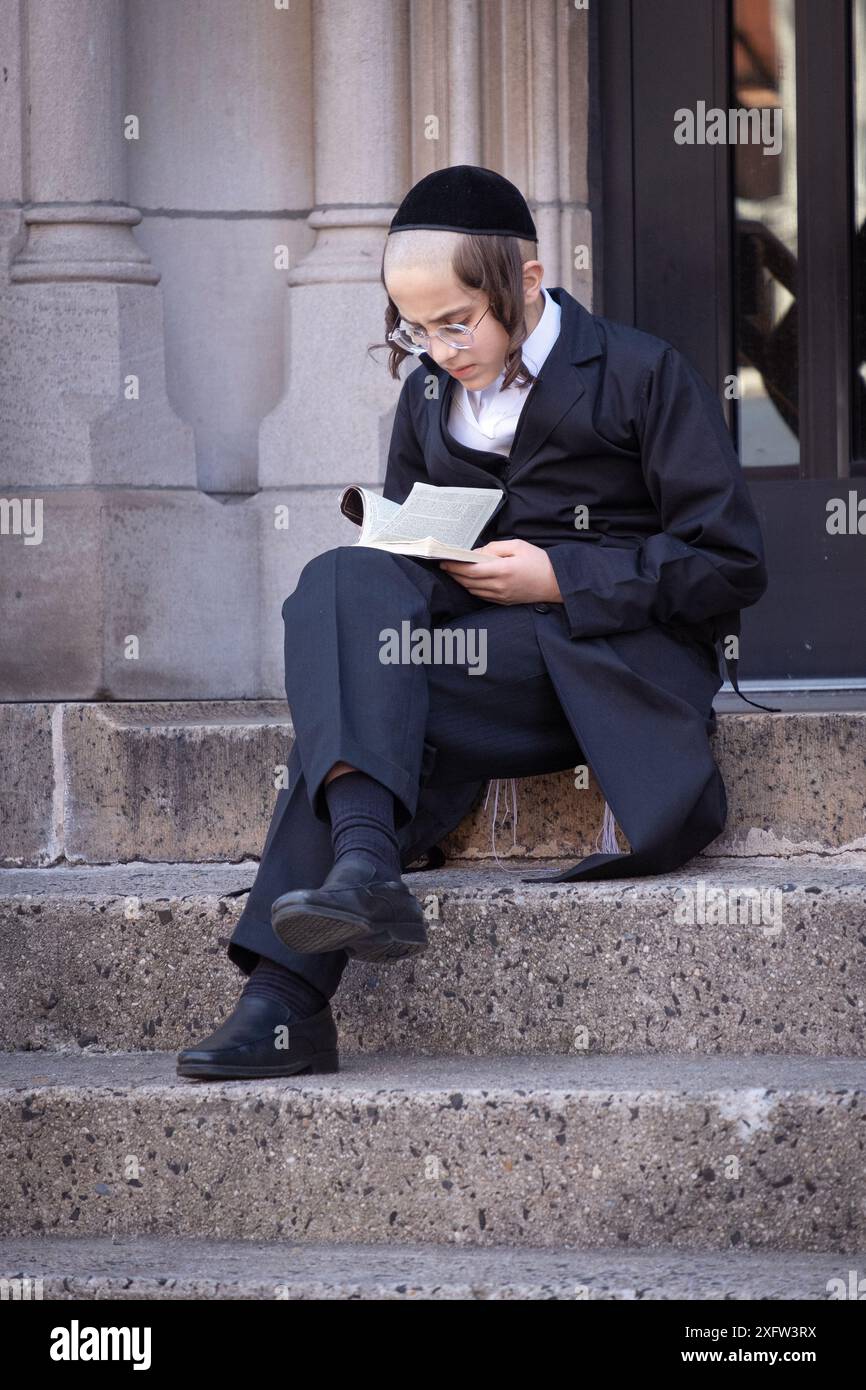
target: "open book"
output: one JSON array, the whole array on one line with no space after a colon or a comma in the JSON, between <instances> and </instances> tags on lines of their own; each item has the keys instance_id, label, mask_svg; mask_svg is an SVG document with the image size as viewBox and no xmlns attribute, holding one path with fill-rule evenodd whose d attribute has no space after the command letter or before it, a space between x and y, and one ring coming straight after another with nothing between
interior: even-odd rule
<instances>
[{"instance_id":1,"label":"open book","mask_svg":"<svg viewBox=\"0 0 866 1390\"><path fill-rule=\"evenodd\" d=\"M400 505L362 487L352 486L345 489L340 498L340 511L349 519L361 526L361 535L356 543L410 556L462 560L476 562L480 559L471 548L486 524L497 508L504 494L500 489L435 486L415 481L407 499Z\"/></svg>"}]
</instances>

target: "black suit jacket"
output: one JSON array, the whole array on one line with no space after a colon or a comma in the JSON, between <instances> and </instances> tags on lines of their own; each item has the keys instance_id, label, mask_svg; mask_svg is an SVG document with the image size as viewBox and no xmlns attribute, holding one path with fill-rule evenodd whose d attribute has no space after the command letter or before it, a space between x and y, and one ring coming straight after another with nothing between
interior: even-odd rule
<instances>
[{"instance_id":1,"label":"black suit jacket","mask_svg":"<svg viewBox=\"0 0 866 1390\"><path fill-rule=\"evenodd\" d=\"M706 737L716 724L711 699L721 684L717 642L739 629L739 610L759 600L768 583L760 528L717 396L681 353L661 338L590 313L562 287L548 290L561 308L561 331L524 402L509 457L498 479L480 465L490 456L457 443L446 428L455 380L426 353L403 383L396 410L383 493L391 501L403 501L416 480L449 486L498 487L503 497L478 542L517 536L547 549L562 596L565 623L546 605L533 605L538 638L565 714L633 851L629 856L593 855L553 879L659 872L688 860L721 831L726 813L725 792ZM451 812L444 797L436 831L453 828L466 812L465 794ZM575 527L576 508L587 508L588 526ZM728 673L736 688L736 663L728 659Z\"/></svg>"}]
</instances>

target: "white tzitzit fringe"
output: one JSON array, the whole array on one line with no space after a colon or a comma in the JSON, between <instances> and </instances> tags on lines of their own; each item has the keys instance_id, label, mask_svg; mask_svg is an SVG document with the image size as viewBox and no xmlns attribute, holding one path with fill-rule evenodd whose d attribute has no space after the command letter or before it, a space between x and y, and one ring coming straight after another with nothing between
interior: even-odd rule
<instances>
[{"instance_id":1,"label":"white tzitzit fringe","mask_svg":"<svg viewBox=\"0 0 866 1390\"><path fill-rule=\"evenodd\" d=\"M616 822L610 807L605 799L605 805L601 837L601 845L597 844L600 837L596 836L595 847L600 853L619 853L619 846L616 838L615 829Z\"/></svg>"},{"instance_id":2,"label":"white tzitzit fringe","mask_svg":"<svg viewBox=\"0 0 866 1390\"><path fill-rule=\"evenodd\" d=\"M517 827L517 797L516 778L502 779L489 779L483 809L487 808L491 788L495 785L492 821L491 843L494 859L503 872L525 874L524 867L510 868L499 859L496 848L496 833L500 791L499 784L504 780L506 784L504 799L503 824L508 813L508 782L511 785L512 837L513 848L517 845L516 831ZM615 830L616 822L609 804L605 801L605 805L602 827L595 840L595 847L598 852L616 854L620 852Z\"/></svg>"},{"instance_id":3,"label":"white tzitzit fringe","mask_svg":"<svg viewBox=\"0 0 866 1390\"><path fill-rule=\"evenodd\" d=\"M490 779L484 803L484 809L486 809L490 794L490 788L495 784L491 843L494 857L501 870L508 873L520 873L521 869L509 868L500 860L496 850L496 830L499 801L499 786L500 780L506 780L506 785L504 801L503 822L508 812L508 784L510 780L512 792L512 822L513 846L516 847L517 807L516 779Z\"/></svg>"}]
</instances>

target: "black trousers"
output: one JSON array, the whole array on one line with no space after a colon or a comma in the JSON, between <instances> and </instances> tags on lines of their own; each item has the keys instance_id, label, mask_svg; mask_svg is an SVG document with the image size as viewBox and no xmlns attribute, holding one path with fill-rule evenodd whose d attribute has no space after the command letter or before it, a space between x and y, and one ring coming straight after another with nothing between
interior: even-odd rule
<instances>
[{"instance_id":1,"label":"black trousers","mask_svg":"<svg viewBox=\"0 0 866 1390\"><path fill-rule=\"evenodd\" d=\"M248 974L261 954L291 967L330 999L349 959L345 951L303 955L286 948L273 933L269 912L274 898L294 888L320 887L334 862L325 792L325 776L335 762L344 761L382 782L395 795L395 821L405 865L436 840L426 820L426 803L437 789L453 786L456 797L469 793L461 817L476 798L478 779L530 776L572 767L586 761L556 695L536 639L530 604L490 604L469 593L436 564L358 546L337 546L306 564L295 591L284 602L286 692L296 737L289 760L289 787L279 792L255 881L229 944L229 957ZM458 630L466 632L465 659L386 663L381 658L388 628L404 643L411 634L445 628L455 634L451 651L460 656Z\"/></svg>"}]
</instances>

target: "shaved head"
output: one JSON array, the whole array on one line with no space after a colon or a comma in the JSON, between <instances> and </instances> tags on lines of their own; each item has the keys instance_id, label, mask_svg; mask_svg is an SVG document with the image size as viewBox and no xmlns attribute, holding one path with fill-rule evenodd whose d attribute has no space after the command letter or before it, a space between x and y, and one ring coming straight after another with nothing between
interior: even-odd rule
<instances>
[{"instance_id":1,"label":"shaved head","mask_svg":"<svg viewBox=\"0 0 866 1390\"><path fill-rule=\"evenodd\" d=\"M423 271L429 274L449 275L457 246L464 233L444 231L440 229L411 229L393 233L386 238L383 269L386 281L392 273L410 269Z\"/></svg>"},{"instance_id":2,"label":"shaved head","mask_svg":"<svg viewBox=\"0 0 866 1390\"><path fill-rule=\"evenodd\" d=\"M461 241L467 237L466 233L431 228L402 230L386 236L383 264L383 272L386 282L392 273L400 273L407 270L419 270L431 275L450 275L455 254ZM534 260L537 254L537 242L517 239L522 262Z\"/></svg>"}]
</instances>

